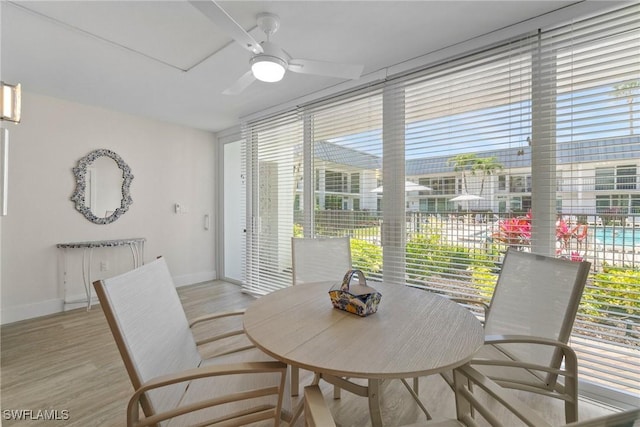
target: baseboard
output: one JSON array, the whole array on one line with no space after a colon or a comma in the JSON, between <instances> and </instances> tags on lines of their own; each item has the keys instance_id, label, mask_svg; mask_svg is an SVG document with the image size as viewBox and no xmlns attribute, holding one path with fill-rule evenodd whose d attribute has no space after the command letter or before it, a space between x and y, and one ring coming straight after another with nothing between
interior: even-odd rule
<instances>
[{"instance_id":1,"label":"baseboard","mask_svg":"<svg viewBox=\"0 0 640 427\"><path fill-rule=\"evenodd\" d=\"M0 317L0 323L3 325L33 318L62 312L64 304L62 299L53 299L44 301L5 308L1 310Z\"/></svg>"},{"instance_id":2,"label":"baseboard","mask_svg":"<svg viewBox=\"0 0 640 427\"><path fill-rule=\"evenodd\" d=\"M66 304L63 299L55 299L5 308L0 310L0 324L7 324L29 319L58 313L78 308L86 307L86 294L82 293L80 294L68 296ZM217 276L215 269L214 271L189 274L173 277L175 286L179 287L215 280ZM92 305L99 305L94 292L92 290Z\"/></svg>"},{"instance_id":3,"label":"baseboard","mask_svg":"<svg viewBox=\"0 0 640 427\"><path fill-rule=\"evenodd\" d=\"M583 380L579 381L579 393L581 397L593 401L621 410L628 410L638 408L639 395L627 392L602 385Z\"/></svg>"},{"instance_id":4,"label":"baseboard","mask_svg":"<svg viewBox=\"0 0 640 427\"><path fill-rule=\"evenodd\" d=\"M87 308L87 296L85 292L74 295L67 296L66 302L65 300L63 306L63 311L67 311L79 308ZM94 290L92 288L92 292L91 299L92 305L100 305L96 295Z\"/></svg>"},{"instance_id":5,"label":"baseboard","mask_svg":"<svg viewBox=\"0 0 640 427\"><path fill-rule=\"evenodd\" d=\"M180 287L214 280L217 278L217 274L215 270L214 271L206 272L195 273L178 276L173 276L174 283L176 287Z\"/></svg>"}]
</instances>

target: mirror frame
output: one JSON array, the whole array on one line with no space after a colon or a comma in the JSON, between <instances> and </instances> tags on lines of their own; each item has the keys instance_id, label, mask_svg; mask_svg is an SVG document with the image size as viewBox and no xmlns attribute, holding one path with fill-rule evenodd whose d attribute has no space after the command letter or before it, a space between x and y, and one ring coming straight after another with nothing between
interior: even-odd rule
<instances>
[{"instance_id":1,"label":"mirror frame","mask_svg":"<svg viewBox=\"0 0 640 427\"><path fill-rule=\"evenodd\" d=\"M134 177L129 167L117 153L107 149L98 149L91 152L79 160L77 166L72 169L76 182L76 187L71 197L77 211L84 215L86 219L95 224L109 224L115 221L129 209L129 207L133 202L130 193L130 184ZM115 161L117 165L122 171L123 182L121 189L122 198L120 206L108 217L97 217L85 203L86 178L87 170L91 163L98 158L106 156Z\"/></svg>"}]
</instances>

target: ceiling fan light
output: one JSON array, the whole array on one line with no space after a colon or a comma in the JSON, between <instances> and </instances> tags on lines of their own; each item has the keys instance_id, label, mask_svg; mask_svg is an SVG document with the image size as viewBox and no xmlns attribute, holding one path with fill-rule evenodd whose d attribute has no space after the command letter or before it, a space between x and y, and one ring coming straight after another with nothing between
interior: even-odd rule
<instances>
[{"instance_id":1,"label":"ceiling fan light","mask_svg":"<svg viewBox=\"0 0 640 427\"><path fill-rule=\"evenodd\" d=\"M286 63L281 59L273 56L257 55L251 59L251 69L255 78L261 81L268 82L279 82L283 77L286 70Z\"/></svg>"}]
</instances>

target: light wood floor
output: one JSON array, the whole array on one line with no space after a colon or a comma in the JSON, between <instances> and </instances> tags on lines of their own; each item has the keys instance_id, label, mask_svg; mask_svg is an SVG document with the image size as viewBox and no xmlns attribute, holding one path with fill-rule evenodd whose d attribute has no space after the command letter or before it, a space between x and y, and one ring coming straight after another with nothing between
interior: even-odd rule
<instances>
[{"instance_id":1,"label":"light wood floor","mask_svg":"<svg viewBox=\"0 0 640 427\"><path fill-rule=\"evenodd\" d=\"M1 353L0 358L1 410L68 410L69 419L62 421L13 421L4 419L4 413L0 413L1 423L7 426L125 426L125 407L132 390L123 364L100 307L95 305L89 312L82 309L6 325L1 327ZM217 281L180 288L179 293L189 319L207 313L246 307L254 298L242 293L237 285ZM391 381L385 388L382 400L384 424L394 426L421 422L424 417L399 381ZM339 426L369 426L367 400L344 392L341 400L332 400L332 389L325 385L322 389ZM454 417L453 395L441 379L437 376L421 379L421 397L435 417ZM556 424L562 424L563 410L556 402L550 404L542 399L527 399L528 403L543 412L547 418ZM580 418L585 419L609 413L609 408L581 401ZM311 376L303 371L301 375L307 380Z\"/></svg>"}]
</instances>

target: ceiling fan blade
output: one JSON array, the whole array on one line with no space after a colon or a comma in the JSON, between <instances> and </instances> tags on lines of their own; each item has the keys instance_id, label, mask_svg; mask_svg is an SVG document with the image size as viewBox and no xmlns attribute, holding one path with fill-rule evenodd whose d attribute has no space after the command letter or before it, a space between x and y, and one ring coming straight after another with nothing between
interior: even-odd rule
<instances>
[{"instance_id":1,"label":"ceiling fan blade","mask_svg":"<svg viewBox=\"0 0 640 427\"><path fill-rule=\"evenodd\" d=\"M215 25L227 33L233 39L244 48L255 54L262 53L263 50L260 44L235 21L224 9L213 0L200 1L190 0L189 3L210 19Z\"/></svg>"},{"instance_id":2,"label":"ceiling fan blade","mask_svg":"<svg viewBox=\"0 0 640 427\"><path fill-rule=\"evenodd\" d=\"M343 64L302 59L292 59L288 61L288 69L293 72L326 76L348 79L359 79L364 69L364 65Z\"/></svg>"},{"instance_id":3,"label":"ceiling fan blade","mask_svg":"<svg viewBox=\"0 0 640 427\"><path fill-rule=\"evenodd\" d=\"M243 91L256 80L251 71L248 71L236 81L233 85L222 92L225 95L237 95Z\"/></svg>"}]
</instances>

